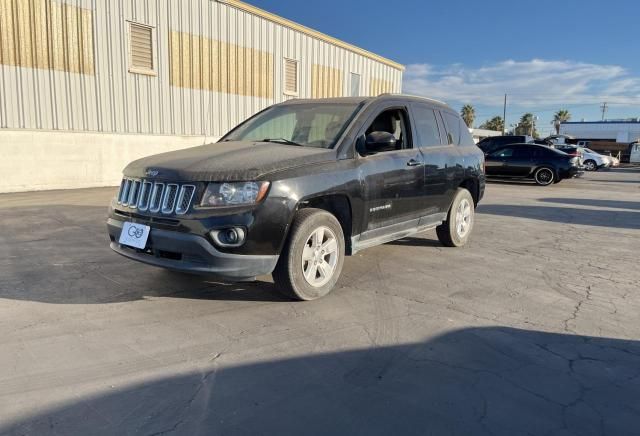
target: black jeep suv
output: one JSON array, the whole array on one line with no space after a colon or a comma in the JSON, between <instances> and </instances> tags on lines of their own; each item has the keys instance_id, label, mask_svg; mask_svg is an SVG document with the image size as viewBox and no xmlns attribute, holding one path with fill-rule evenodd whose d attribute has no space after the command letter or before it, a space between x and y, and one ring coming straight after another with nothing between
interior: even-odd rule
<instances>
[{"instance_id":1,"label":"black jeep suv","mask_svg":"<svg viewBox=\"0 0 640 436\"><path fill-rule=\"evenodd\" d=\"M345 255L435 227L440 241L447 246L464 246L474 224L474 208L483 195L485 184L483 152L477 148L460 116L445 104L424 98L396 95L384 95L373 98L343 98L312 100L293 100L271 106L236 127L217 143L143 158L127 165L118 195L111 203L108 220L111 248L123 256L156 266L188 272L214 275L224 280L248 280L272 272L277 288L292 297L309 301L327 294L335 285L342 270Z\"/></svg>"}]
</instances>

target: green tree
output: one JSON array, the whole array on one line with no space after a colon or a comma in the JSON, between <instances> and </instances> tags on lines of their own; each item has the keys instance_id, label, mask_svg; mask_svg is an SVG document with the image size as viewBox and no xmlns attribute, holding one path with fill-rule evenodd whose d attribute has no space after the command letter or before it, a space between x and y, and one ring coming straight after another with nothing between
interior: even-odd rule
<instances>
[{"instance_id":1,"label":"green tree","mask_svg":"<svg viewBox=\"0 0 640 436\"><path fill-rule=\"evenodd\" d=\"M531 113L526 113L521 116L518 126L515 128L514 133L517 135L530 135L536 138L540 137L535 127L535 116Z\"/></svg>"},{"instance_id":2,"label":"green tree","mask_svg":"<svg viewBox=\"0 0 640 436\"><path fill-rule=\"evenodd\" d=\"M475 110L473 106L468 104L463 106L460 113L462 118L466 124L468 128L472 128L475 120Z\"/></svg>"},{"instance_id":3,"label":"green tree","mask_svg":"<svg viewBox=\"0 0 640 436\"><path fill-rule=\"evenodd\" d=\"M494 116L494 117L486 121L479 127L483 129L498 131L502 132L504 128L504 121L502 117L500 116Z\"/></svg>"},{"instance_id":4,"label":"green tree","mask_svg":"<svg viewBox=\"0 0 640 436\"><path fill-rule=\"evenodd\" d=\"M571 115L569 111L565 109L560 109L559 111L555 113L552 123L554 126L556 130L556 134L560 134L560 126L562 122L565 122L570 120L571 119Z\"/></svg>"}]
</instances>

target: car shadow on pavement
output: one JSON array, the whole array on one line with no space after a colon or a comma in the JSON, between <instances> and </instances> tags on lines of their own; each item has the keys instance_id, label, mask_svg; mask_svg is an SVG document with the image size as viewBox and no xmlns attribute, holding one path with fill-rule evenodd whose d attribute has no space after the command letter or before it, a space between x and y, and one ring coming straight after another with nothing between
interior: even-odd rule
<instances>
[{"instance_id":1,"label":"car shadow on pavement","mask_svg":"<svg viewBox=\"0 0 640 436\"><path fill-rule=\"evenodd\" d=\"M492 184L513 185L536 186L535 181L526 179L508 179L494 178L488 177L485 182Z\"/></svg>"},{"instance_id":2,"label":"car shadow on pavement","mask_svg":"<svg viewBox=\"0 0 640 436\"><path fill-rule=\"evenodd\" d=\"M496 204L481 205L477 209L477 214L484 214L515 217L531 219L568 224L574 224L627 229L640 229L640 213L632 211L616 211L592 209L586 209L563 207Z\"/></svg>"},{"instance_id":3,"label":"car shadow on pavement","mask_svg":"<svg viewBox=\"0 0 640 436\"><path fill-rule=\"evenodd\" d=\"M54 405L32 404L35 413L0 423L0 435L122 435L126 434L243 435L496 435L637 435L640 412L640 343L636 341L541 332L499 327L455 329L425 342L311 355L246 364L226 364L227 355L219 353L215 361L192 373L166 376L122 387L114 385L108 391Z\"/></svg>"},{"instance_id":4,"label":"car shadow on pavement","mask_svg":"<svg viewBox=\"0 0 640 436\"><path fill-rule=\"evenodd\" d=\"M107 234L105 208L74 205L55 204L42 207L35 206L0 208L0 221L4 225L0 235L0 298L59 304L97 304L130 301L153 297L164 297L252 301L285 301L267 279L243 283L221 283L210 277L184 274L170 271L129 260L113 252L109 247L109 238Z\"/></svg>"},{"instance_id":5,"label":"car shadow on pavement","mask_svg":"<svg viewBox=\"0 0 640 436\"><path fill-rule=\"evenodd\" d=\"M385 245L407 246L418 247L442 247L442 243L435 239L431 239L420 237L407 237L386 243Z\"/></svg>"},{"instance_id":6,"label":"car shadow on pavement","mask_svg":"<svg viewBox=\"0 0 640 436\"><path fill-rule=\"evenodd\" d=\"M597 207L621 209L636 210L640 210L640 202L632 201L611 200L601 199L568 198L542 198L537 201L549 203L568 204L586 206L593 206Z\"/></svg>"},{"instance_id":7,"label":"car shadow on pavement","mask_svg":"<svg viewBox=\"0 0 640 436\"><path fill-rule=\"evenodd\" d=\"M277 302L290 300L278 293L273 284L267 281L257 280L252 282L224 283L211 278L196 276L190 277L181 274L172 277L170 271L155 271L151 268L140 270L132 278L130 274L97 274L90 268L86 271L76 274L59 271L52 276L45 267L43 274L17 275L10 278L0 278L0 298L40 302L51 304L101 304L132 301L160 297L228 301L240 301Z\"/></svg>"}]
</instances>

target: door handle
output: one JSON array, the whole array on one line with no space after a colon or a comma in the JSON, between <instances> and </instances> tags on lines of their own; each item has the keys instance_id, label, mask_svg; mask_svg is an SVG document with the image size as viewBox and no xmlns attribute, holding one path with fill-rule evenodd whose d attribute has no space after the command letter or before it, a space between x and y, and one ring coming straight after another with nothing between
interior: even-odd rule
<instances>
[{"instance_id":1,"label":"door handle","mask_svg":"<svg viewBox=\"0 0 640 436\"><path fill-rule=\"evenodd\" d=\"M411 166L411 167L415 166L419 166L423 163L415 159L412 159L407 162L407 166Z\"/></svg>"}]
</instances>

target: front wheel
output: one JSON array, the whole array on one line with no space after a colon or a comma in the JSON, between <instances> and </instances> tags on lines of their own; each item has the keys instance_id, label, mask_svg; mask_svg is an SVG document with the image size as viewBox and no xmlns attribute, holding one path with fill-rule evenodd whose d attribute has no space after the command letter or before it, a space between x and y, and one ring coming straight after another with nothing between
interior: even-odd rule
<instances>
[{"instance_id":1,"label":"front wheel","mask_svg":"<svg viewBox=\"0 0 640 436\"><path fill-rule=\"evenodd\" d=\"M588 160L584 162L584 166L587 171L596 171L597 169L597 165L595 161L593 160Z\"/></svg>"},{"instance_id":2,"label":"front wheel","mask_svg":"<svg viewBox=\"0 0 640 436\"><path fill-rule=\"evenodd\" d=\"M458 188L452 204L448 212L447 218L445 222L436 228L437 237L443 245L451 247L460 247L466 244L473 228L474 220L474 202L469 190L462 188Z\"/></svg>"},{"instance_id":3,"label":"front wheel","mask_svg":"<svg viewBox=\"0 0 640 436\"><path fill-rule=\"evenodd\" d=\"M294 221L287 244L281 254L273 274L274 281L278 290L291 298L302 300L313 300L326 295L332 290L339 278L344 263L345 247L344 235L340 224L334 216L324 210L309 208L298 212Z\"/></svg>"},{"instance_id":4,"label":"front wheel","mask_svg":"<svg viewBox=\"0 0 640 436\"><path fill-rule=\"evenodd\" d=\"M555 182L556 177L554 172L551 168L543 167L536 170L534 174L534 179L537 184L541 186L546 186L551 184Z\"/></svg>"}]
</instances>

